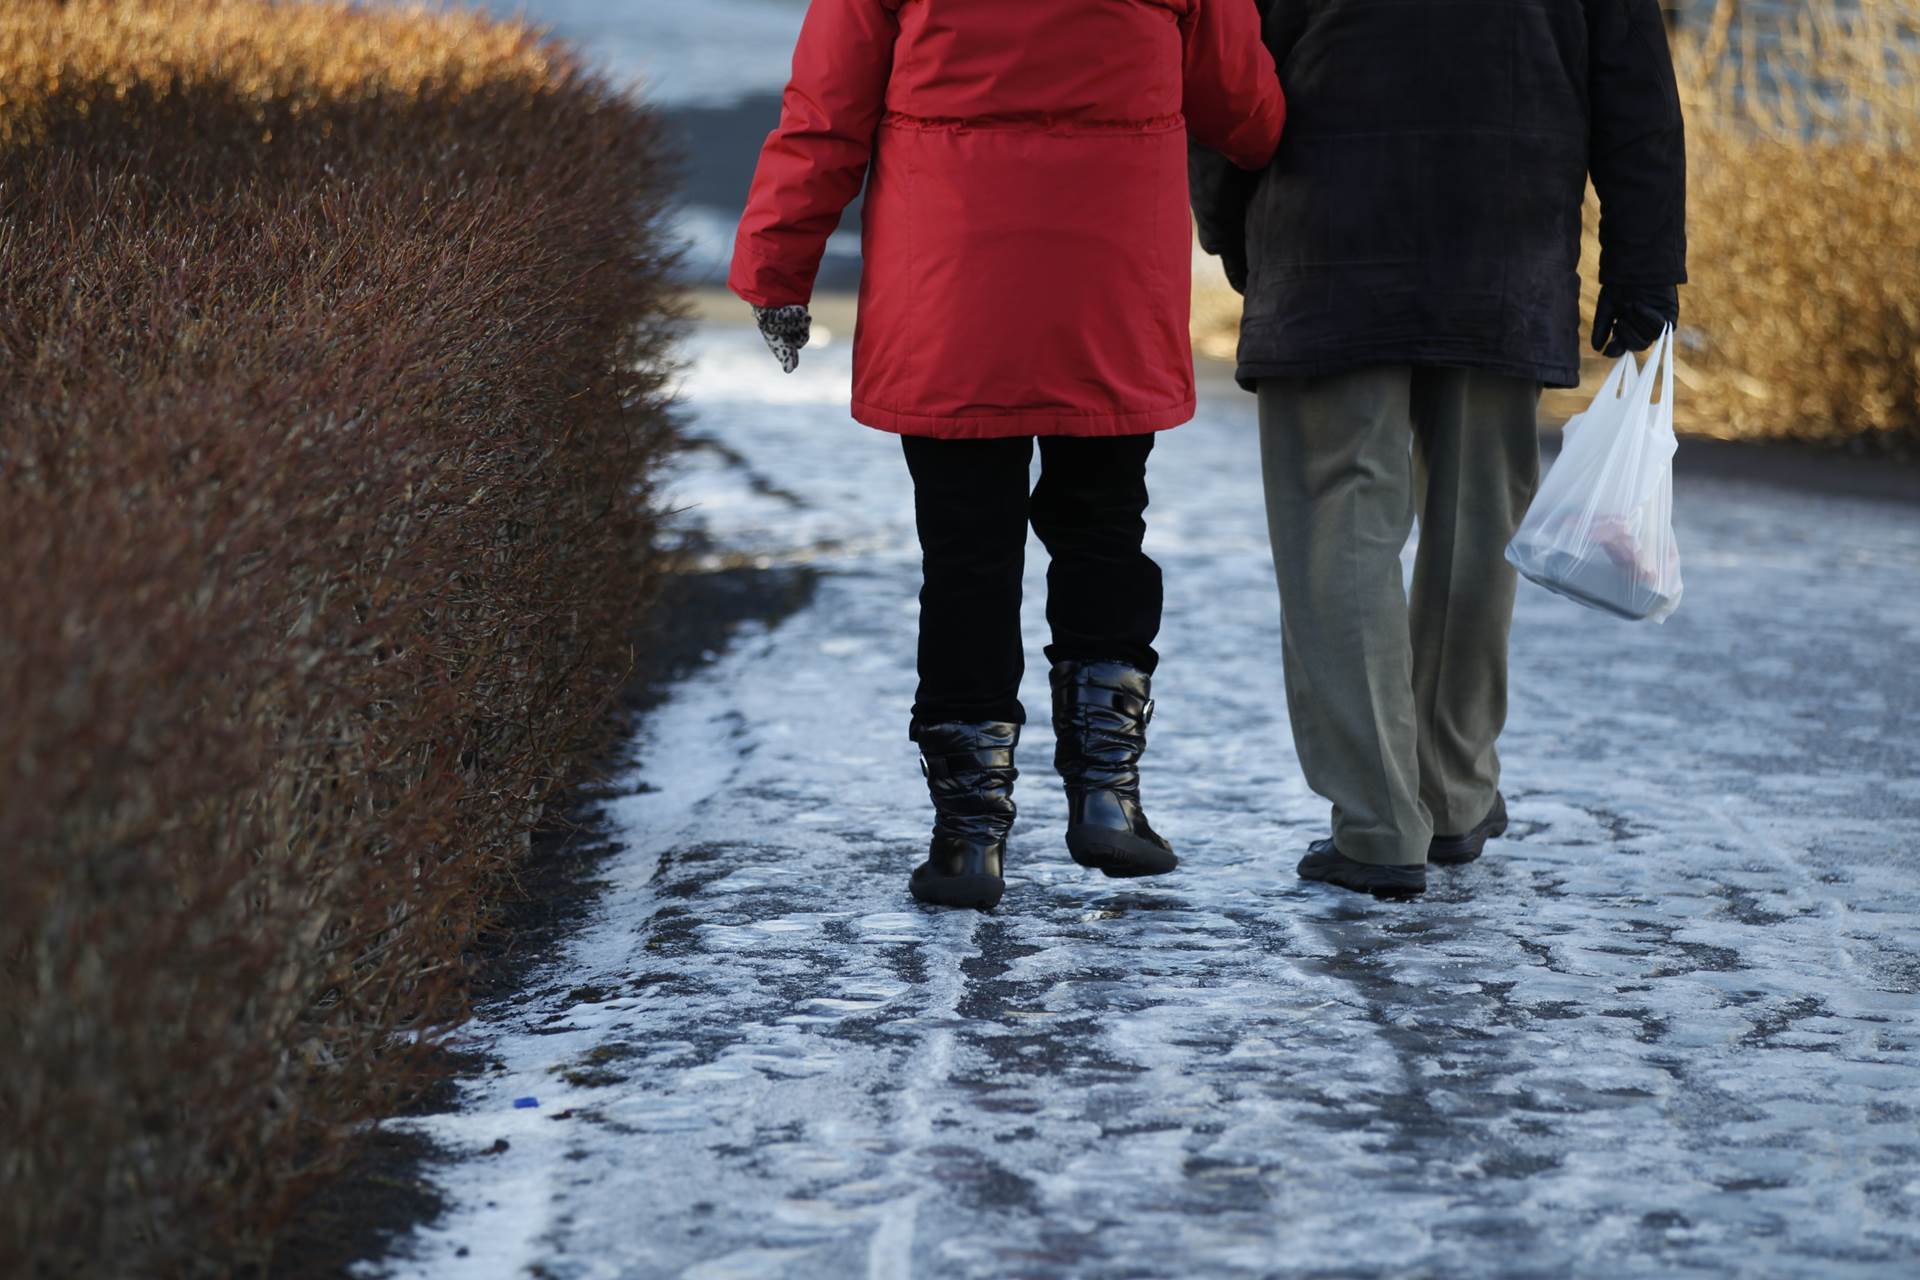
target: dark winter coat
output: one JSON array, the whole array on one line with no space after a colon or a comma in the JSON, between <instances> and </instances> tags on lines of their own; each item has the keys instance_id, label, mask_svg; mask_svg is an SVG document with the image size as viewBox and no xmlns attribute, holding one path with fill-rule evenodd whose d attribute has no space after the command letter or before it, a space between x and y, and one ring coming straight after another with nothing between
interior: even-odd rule
<instances>
[{"instance_id":1,"label":"dark winter coat","mask_svg":"<svg viewBox=\"0 0 1920 1280\"><path fill-rule=\"evenodd\" d=\"M1226 258L1230 277L1244 273L1246 304L1238 373L1245 386L1267 377L1313 377L1381 363L1471 367L1564 387L1578 382L1580 216L1589 173L1602 201L1602 282L1671 285L1685 281L1683 126L1670 53L1658 0L1258 0L1289 101L1288 129L1273 164L1263 175L1248 176L1197 148L1190 164L1202 245Z\"/></svg>"},{"instance_id":2,"label":"dark winter coat","mask_svg":"<svg viewBox=\"0 0 1920 1280\"><path fill-rule=\"evenodd\" d=\"M736 244L730 286L758 307L806 303L828 237L872 166L863 225L864 272L854 349L854 416L865 424L902 434L941 437L1138 434L1174 426L1193 416L1195 393L1188 329L1192 253L1186 182L1188 133L1254 170L1267 165L1283 127L1284 101L1253 0L812 0L778 128L765 146Z\"/></svg>"}]
</instances>

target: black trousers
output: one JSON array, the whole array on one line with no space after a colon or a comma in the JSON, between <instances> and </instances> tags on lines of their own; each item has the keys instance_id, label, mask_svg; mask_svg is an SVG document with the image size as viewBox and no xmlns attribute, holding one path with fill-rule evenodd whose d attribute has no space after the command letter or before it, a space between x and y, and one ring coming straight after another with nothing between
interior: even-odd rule
<instances>
[{"instance_id":1,"label":"black trousers","mask_svg":"<svg viewBox=\"0 0 1920 1280\"><path fill-rule=\"evenodd\" d=\"M1142 550L1148 497L1144 470L1155 439L1148 435L1095 438L1041 437L1041 479L1029 489L1034 439L944 440L903 436L905 456L915 484L917 522L924 564L915 719L922 723L1026 721L1017 693L1025 669L1020 614L1028 524L1048 549L1049 660L1120 660L1152 673L1163 602L1161 570Z\"/></svg>"}]
</instances>

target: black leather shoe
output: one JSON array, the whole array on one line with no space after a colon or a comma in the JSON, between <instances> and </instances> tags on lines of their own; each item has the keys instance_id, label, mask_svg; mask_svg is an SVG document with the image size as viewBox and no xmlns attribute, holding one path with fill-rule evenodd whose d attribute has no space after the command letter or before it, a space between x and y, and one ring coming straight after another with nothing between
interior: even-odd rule
<instances>
[{"instance_id":1,"label":"black leather shoe","mask_svg":"<svg viewBox=\"0 0 1920 1280\"><path fill-rule=\"evenodd\" d=\"M1359 862L1342 854L1331 839L1324 839L1311 844L1309 852L1298 865L1298 874L1305 879L1326 883L1358 892L1366 892L1380 898L1409 898L1424 893L1427 881L1425 864L1379 865Z\"/></svg>"},{"instance_id":2,"label":"black leather shoe","mask_svg":"<svg viewBox=\"0 0 1920 1280\"><path fill-rule=\"evenodd\" d=\"M1428 858L1430 862L1445 865L1458 865L1472 862L1481 856L1488 841L1504 835L1508 827L1508 815L1503 796L1497 792L1492 806L1486 817L1468 833L1456 836L1436 835L1431 842Z\"/></svg>"},{"instance_id":3,"label":"black leather shoe","mask_svg":"<svg viewBox=\"0 0 1920 1280\"><path fill-rule=\"evenodd\" d=\"M1003 866L1006 839L1017 813L1012 794L1017 772L1013 762L1021 727L1010 722L914 724L911 737L918 743L936 814L928 860L913 872L908 889L916 900L932 905L992 911L1004 893Z\"/></svg>"},{"instance_id":4,"label":"black leather shoe","mask_svg":"<svg viewBox=\"0 0 1920 1280\"><path fill-rule=\"evenodd\" d=\"M1057 768L1065 784L1070 809L1066 843L1075 862L1117 878L1158 875L1173 871L1180 863L1170 845L1152 829L1142 809L1138 765L1146 745L1146 732L1153 710L1149 675L1125 663L1112 661L1062 661L1052 669Z\"/></svg>"}]
</instances>

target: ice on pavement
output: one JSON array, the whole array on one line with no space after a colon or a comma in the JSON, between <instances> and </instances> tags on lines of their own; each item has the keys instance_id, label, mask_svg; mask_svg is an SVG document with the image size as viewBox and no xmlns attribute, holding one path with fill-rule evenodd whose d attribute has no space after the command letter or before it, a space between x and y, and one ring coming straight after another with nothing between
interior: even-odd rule
<instances>
[{"instance_id":1,"label":"ice on pavement","mask_svg":"<svg viewBox=\"0 0 1920 1280\"><path fill-rule=\"evenodd\" d=\"M1168 615L1146 794L1185 866L1161 882L1108 882L1068 861L1045 717L1041 553L1029 572L1029 728L1006 902L995 915L923 912L903 891L927 830L926 800L904 724L911 693L917 554L898 442L847 420L848 344L815 349L784 379L751 332L711 330L693 340L685 389L693 437L674 491L720 543L772 560L807 558L823 575L812 606L687 682L641 729L638 777L613 814L623 843L592 919L523 996L483 1009L465 1039L498 1067L464 1084L456 1112L410 1123L462 1155L435 1171L450 1210L369 1273L399 1277L1135 1277L1672 1275L1911 1276L1920 1264L1920 734L1920 525L1910 510L1683 475L1677 501L1690 595L1667 628L1634 628L1523 587L1506 771L1515 829L1477 865L1437 873L1424 901L1390 906L1296 881L1291 866L1327 818L1301 781L1287 730L1250 397L1210 388L1198 422L1162 437L1154 458L1151 549L1167 571Z\"/></svg>"}]
</instances>

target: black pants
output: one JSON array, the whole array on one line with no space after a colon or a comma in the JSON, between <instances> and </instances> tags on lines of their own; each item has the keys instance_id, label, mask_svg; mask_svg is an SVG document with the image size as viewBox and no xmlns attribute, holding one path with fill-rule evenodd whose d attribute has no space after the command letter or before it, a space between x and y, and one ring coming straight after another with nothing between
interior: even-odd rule
<instances>
[{"instance_id":1,"label":"black pants","mask_svg":"<svg viewBox=\"0 0 1920 1280\"><path fill-rule=\"evenodd\" d=\"M1054 642L1046 649L1048 660L1120 660L1151 673L1159 660L1152 646L1162 620L1161 570L1142 550L1148 496L1144 473L1153 435L1091 438L1041 437L1042 476L1029 492L1033 439L943 440L903 436L906 459L915 483L917 522L924 560L916 720L926 723L1026 720L1017 692L1025 669L1020 617L1025 549L1029 522L1050 554L1047 615Z\"/></svg>"}]
</instances>

